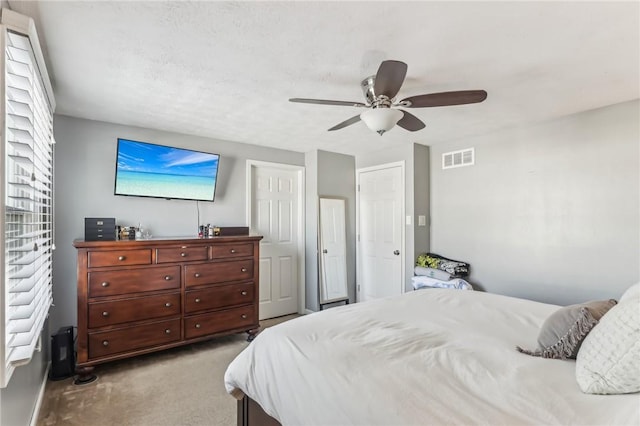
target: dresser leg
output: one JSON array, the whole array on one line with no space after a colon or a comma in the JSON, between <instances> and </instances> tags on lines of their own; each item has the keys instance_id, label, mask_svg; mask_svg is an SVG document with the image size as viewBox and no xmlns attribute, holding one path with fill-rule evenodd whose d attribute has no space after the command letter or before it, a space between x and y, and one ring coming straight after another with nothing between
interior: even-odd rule
<instances>
[{"instance_id":1,"label":"dresser leg","mask_svg":"<svg viewBox=\"0 0 640 426\"><path fill-rule=\"evenodd\" d=\"M257 328L246 331L247 335L248 333L247 340L249 342L253 341L260 330L260 327L257 327Z\"/></svg>"},{"instance_id":2,"label":"dresser leg","mask_svg":"<svg viewBox=\"0 0 640 426\"><path fill-rule=\"evenodd\" d=\"M77 376L74 381L74 385L82 385L86 384L91 383L97 379L97 376L93 372L95 368L94 366L87 366L83 367L77 367L76 370Z\"/></svg>"}]
</instances>

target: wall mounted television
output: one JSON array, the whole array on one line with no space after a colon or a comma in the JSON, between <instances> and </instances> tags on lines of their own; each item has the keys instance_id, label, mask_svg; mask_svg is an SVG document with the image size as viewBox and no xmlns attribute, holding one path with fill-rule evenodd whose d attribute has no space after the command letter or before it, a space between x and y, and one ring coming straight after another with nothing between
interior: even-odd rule
<instances>
[{"instance_id":1,"label":"wall mounted television","mask_svg":"<svg viewBox=\"0 0 640 426\"><path fill-rule=\"evenodd\" d=\"M117 149L115 181L115 195L206 201L214 201L217 181L219 158L218 154L197 151L118 138Z\"/></svg>"}]
</instances>

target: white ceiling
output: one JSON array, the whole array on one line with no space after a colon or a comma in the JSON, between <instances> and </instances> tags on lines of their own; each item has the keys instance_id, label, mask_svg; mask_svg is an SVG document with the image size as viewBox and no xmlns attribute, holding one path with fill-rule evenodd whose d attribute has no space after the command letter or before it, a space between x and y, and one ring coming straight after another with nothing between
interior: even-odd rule
<instances>
[{"instance_id":1,"label":"white ceiling","mask_svg":"<svg viewBox=\"0 0 640 426\"><path fill-rule=\"evenodd\" d=\"M432 145L640 98L640 2L296 2L42 1L9 1L11 9L35 18L56 97L58 114L287 149L302 152L318 149L353 154L415 142ZM480 104L410 110L428 126L413 134L397 127L380 137L361 123L329 133L330 127L361 112L357 108L289 103L290 96L364 102L359 82L376 71L382 59L402 60L408 64L407 79L397 98L442 91L485 89L489 98Z\"/></svg>"}]
</instances>

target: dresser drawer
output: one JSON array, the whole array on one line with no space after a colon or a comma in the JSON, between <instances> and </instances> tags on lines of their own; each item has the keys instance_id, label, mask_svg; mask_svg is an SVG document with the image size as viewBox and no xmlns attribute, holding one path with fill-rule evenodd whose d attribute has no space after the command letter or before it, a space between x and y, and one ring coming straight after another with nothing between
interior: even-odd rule
<instances>
[{"instance_id":1,"label":"dresser drawer","mask_svg":"<svg viewBox=\"0 0 640 426\"><path fill-rule=\"evenodd\" d=\"M238 243L236 244L226 244L214 245L210 247L211 251L211 258L214 259L220 258L239 257L245 257L253 255L253 244L248 244Z\"/></svg>"},{"instance_id":2,"label":"dresser drawer","mask_svg":"<svg viewBox=\"0 0 640 426\"><path fill-rule=\"evenodd\" d=\"M253 260L240 260L236 261L231 261L190 265L185 266L185 286L193 286L216 283L234 281L248 280L253 278Z\"/></svg>"},{"instance_id":3,"label":"dresser drawer","mask_svg":"<svg viewBox=\"0 0 640 426\"><path fill-rule=\"evenodd\" d=\"M111 266L142 265L151 263L151 249L138 249L134 250L97 251L88 251L88 268Z\"/></svg>"},{"instance_id":4,"label":"dresser drawer","mask_svg":"<svg viewBox=\"0 0 640 426\"><path fill-rule=\"evenodd\" d=\"M89 307L88 320L89 328L93 328L141 320L158 318L181 314L180 297L180 293L133 298L122 300L103 302L90 303Z\"/></svg>"},{"instance_id":5,"label":"dresser drawer","mask_svg":"<svg viewBox=\"0 0 640 426\"><path fill-rule=\"evenodd\" d=\"M95 358L168 343L174 342L180 340L180 319L172 319L151 324L136 326L105 332L89 333L88 346L89 358Z\"/></svg>"},{"instance_id":6,"label":"dresser drawer","mask_svg":"<svg viewBox=\"0 0 640 426\"><path fill-rule=\"evenodd\" d=\"M89 297L97 297L169 289L177 289L181 287L180 270L180 266L165 266L167 267L147 268L138 268L126 270L93 272L88 272L89 292Z\"/></svg>"},{"instance_id":7,"label":"dresser drawer","mask_svg":"<svg viewBox=\"0 0 640 426\"><path fill-rule=\"evenodd\" d=\"M208 247L194 247L182 246L184 247L166 248L160 248L156 249L156 263L180 262L189 261L207 260L208 256Z\"/></svg>"},{"instance_id":8,"label":"dresser drawer","mask_svg":"<svg viewBox=\"0 0 640 426\"><path fill-rule=\"evenodd\" d=\"M255 291L255 287L254 283L243 283L239 284L225 285L211 287L206 289L196 290L186 292L185 301L185 313L192 313L200 311L253 303Z\"/></svg>"},{"instance_id":9,"label":"dresser drawer","mask_svg":"<svg viewBox=\"0 0 640 426\"><path fill-rule=\"evenodd\" d=\"M237 328L250 327L258 322L255 313L255 305L248 305L246 306L210 313L197 315L185 318L184 322L185 332L185 338L188 339L203 336Z\"/></svg>"}]
</instances>

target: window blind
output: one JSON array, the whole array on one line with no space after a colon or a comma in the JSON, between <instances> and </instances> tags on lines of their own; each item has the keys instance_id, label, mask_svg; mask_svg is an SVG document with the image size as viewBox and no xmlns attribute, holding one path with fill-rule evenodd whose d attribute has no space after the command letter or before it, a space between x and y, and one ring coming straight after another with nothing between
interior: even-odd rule
<instances>
[{"instance_id":1,"label":"window blind","mask_svg":"<svg viewBox=\"0 0 640 426\"><path fill-rule=\"evenodd\" d=\"M4 153L4 257L3 302L2 307L4 322L2 349L3 362L0 380L2 387L6 386L15 367L30 362L36 347L52 302L53 201L53 112L34 53L29 36L13 32L3 26L4 56Z\"/></svg>"}]
</instances>

